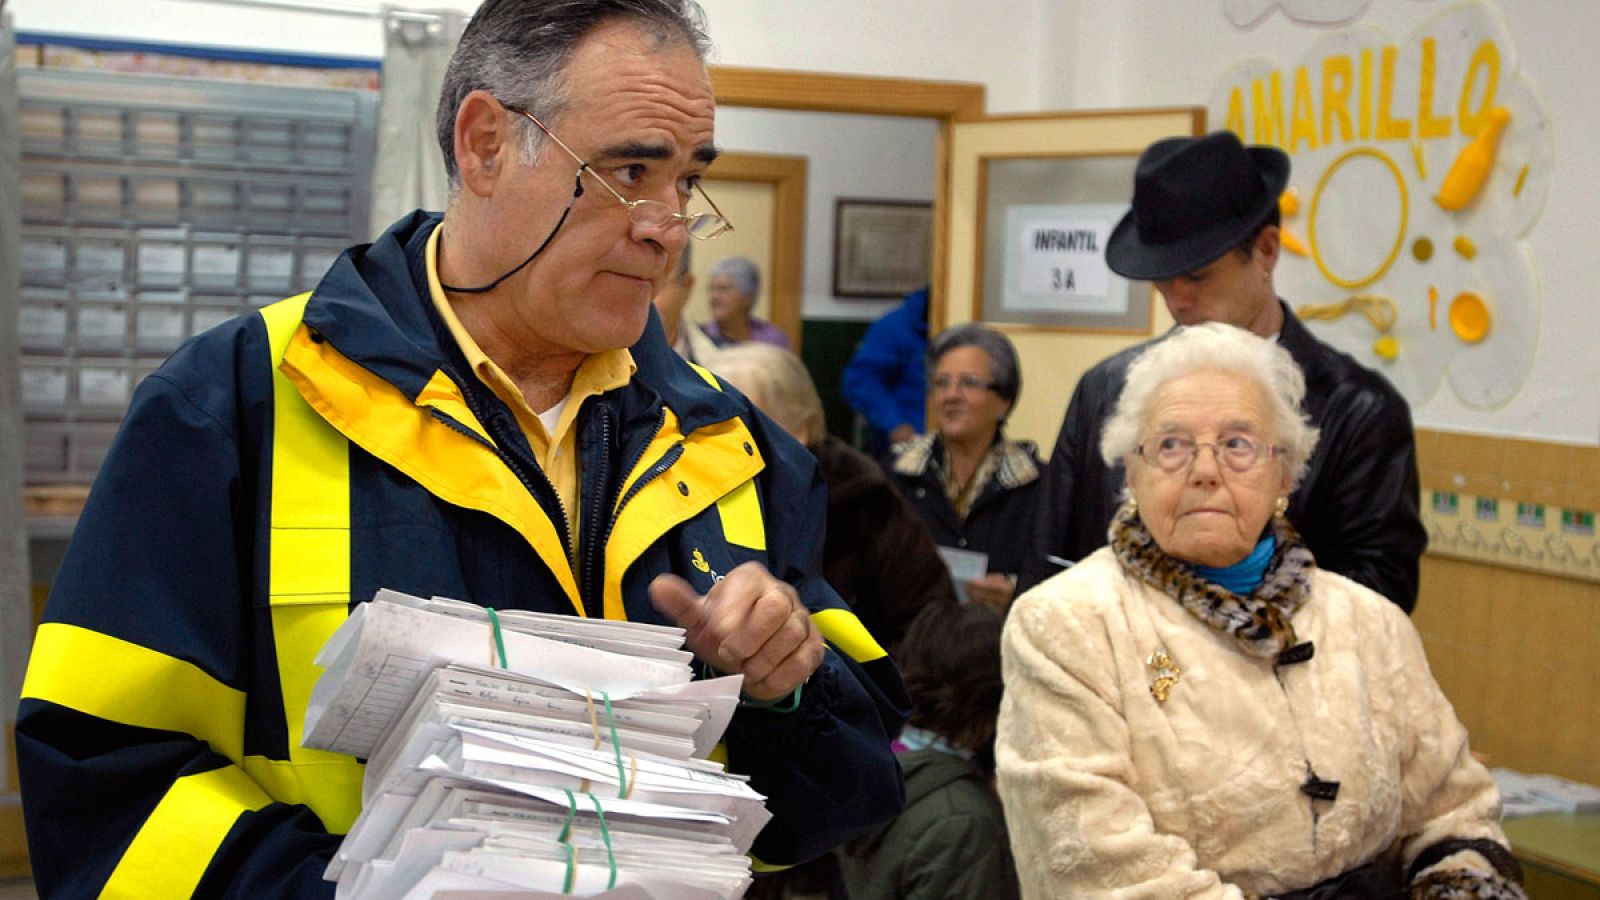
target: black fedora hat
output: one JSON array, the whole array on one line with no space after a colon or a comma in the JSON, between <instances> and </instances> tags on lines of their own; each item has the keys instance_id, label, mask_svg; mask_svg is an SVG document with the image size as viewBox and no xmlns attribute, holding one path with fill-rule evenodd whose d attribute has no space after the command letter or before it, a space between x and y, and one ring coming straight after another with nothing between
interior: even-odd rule
<instances>
[{"instance_id":1,"label":"black fedora hat","mask_svg":"<svg viewBox=\"0 0 1600 900\"><path fill-rule=\"evenodd\" d=\"M1144 280L1165 280L1204 267L1247 238L1269 217L1288 181L1290 166L1288 155L1270 146L1244 146L1231 131L1218 131L1199 138L1171 138L1155 142L1142 153L1136 168L1132 208L1115 227L1107 243L1106 260L1112 270L1125 277Z\"/></svg>"}]
</instances>

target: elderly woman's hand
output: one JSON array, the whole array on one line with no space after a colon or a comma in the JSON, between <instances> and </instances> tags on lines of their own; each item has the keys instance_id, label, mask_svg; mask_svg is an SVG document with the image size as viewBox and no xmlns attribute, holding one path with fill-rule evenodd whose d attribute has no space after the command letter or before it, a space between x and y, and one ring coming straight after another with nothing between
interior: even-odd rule
<instances>
[{"instance_id":1,"label":"elderly woman's hand","mask_svg":"<svg viewBox=\"0 0 1600 900\"><path fill-rule=\"evenodd\" d=\"M968 597L973 601L990 607L1003 614L1009 608L1015 589L1015 576L1001 573L990 573L979 579L968 580L964 584Z\"/></svg>"}]
</instances>

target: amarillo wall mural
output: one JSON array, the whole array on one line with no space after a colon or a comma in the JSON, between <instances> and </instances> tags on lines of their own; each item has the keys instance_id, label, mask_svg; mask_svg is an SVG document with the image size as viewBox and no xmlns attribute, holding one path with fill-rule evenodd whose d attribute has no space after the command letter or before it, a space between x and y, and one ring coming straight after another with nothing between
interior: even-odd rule
<instances>
[{"instance_id":1,"label":"amarillo wall mural","mask_svg":"<svg viewBox=\"0 0 1600 900\"><path fill-rule=\"evenodd\" d=\"M1293 157L1291 186L1282 199L1284 251L1276 274L1280 293L1318 335L1387 375L1415 406L1432 398L1446 380L1462 402L1481 409L1502 406L1519 392L1532 366L1539 333L1540 297L1535 263L1523 240L1541 213L1552 179L1554 141L1536 88L1519 72L1514 43L1496 9L1481 2L1452 4L1401 39L1363 25L1328 33L1291 65L1260 59L1242 63L1221 76L1209 99L1209 122L1236 131L1246 142L1278 145Z\"/></svg>"}]
</instances>

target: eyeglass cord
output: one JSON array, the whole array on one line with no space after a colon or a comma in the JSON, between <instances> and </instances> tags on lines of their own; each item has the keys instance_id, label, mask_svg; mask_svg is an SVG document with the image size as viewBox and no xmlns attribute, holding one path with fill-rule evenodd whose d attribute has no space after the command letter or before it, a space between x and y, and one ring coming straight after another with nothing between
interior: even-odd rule
<instances>
[{"instance_id":1,"label":"eyeglass cord","mask_svg":"<svg viewBox=\"0 0 1600 900\"><path fill-rule=\"evenodd\" d=\"M551 242L564 224L577 200L581 197L584 191L582 177L586 164L577 174L574 194L559 220L546 238L533 253L520 263L488 284L476 287L462 287L441 283L441 287L447 291L466 294L483 294L491 291L532 262Z\"/></svg>"}]
</instances>

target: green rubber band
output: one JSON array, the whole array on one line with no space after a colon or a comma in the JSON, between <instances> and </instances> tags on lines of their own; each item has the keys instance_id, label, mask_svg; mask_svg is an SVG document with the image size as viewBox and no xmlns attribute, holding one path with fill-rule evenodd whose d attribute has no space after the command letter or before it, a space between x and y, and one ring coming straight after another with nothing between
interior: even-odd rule
<instances>
[{"instance_id":1,"label":"green rubber band","mask_svg":"<svg viewBox=\"0 0 1600 900\"><path fill-rule=\"evenodd\" d=\"M742 699L738 702L741 707L759 709L781 714L790 714L799 708L802 696L804 683L796 686L790 697L764 701Z\"/></svg>"},{"instance_id":2,"label":"green rubber band","mask_svg":"<svg viewBox=\"0 0 1600 900\"><path fill-rule=\"evenodd\" d=\"M607 890L615 887L617 876L617 867L602 807L599 800L594 794L590 793L589 796L594 806L598 817L601 835L605 844L610 868L610 875Z\"/></svg>"},{"instance_id":3,"label":"green rubber band","mask_svg":"<svg viewBox=\"0 0 1600 900\"><path fill-rule=\"evenodd\" d=\"M626 798L628 794L627 778L620 747L620 742L615 723L612 706L607 692L601 692L604 707L607 715L607 721L610 732L617 766L619 782L618 798Z\"/></svg>"},{"instance_id":4,"label":"green rubber band","mask_svg":"<svg viewBox=\"0 0 1600 900\"><path fill-rule=\"evenodd\" d=\"M489 620L491 625L494 647L498 651L500 668L504 669L508 668L507 656L501 626L495 609L491 607L486 607Z\"/></svg>"},{"instance_id":5,"label":"green rubber band","mask_svg":"<svg viewBox=\"0 0 1600 900\"><path fill-rule=\"evenodd\" d=\"M566 843L570 840L571 834L571 828L574 821L576 810L576 801L575 796L571 790L563 789L569 800L569 807L567 812L567 816L557 840L562 843Z\"/></svg>"},{"instance_id":6,"label":"green rubber band","mask_svg":"<svg viewBox=\"0 0 1600 900\"><path fill-rule=\"evenodd\" d=\"M575 885L576 873L576 848L567 843L567 868L562 893L570 895Z\"/></svg>"}]
</instances>

